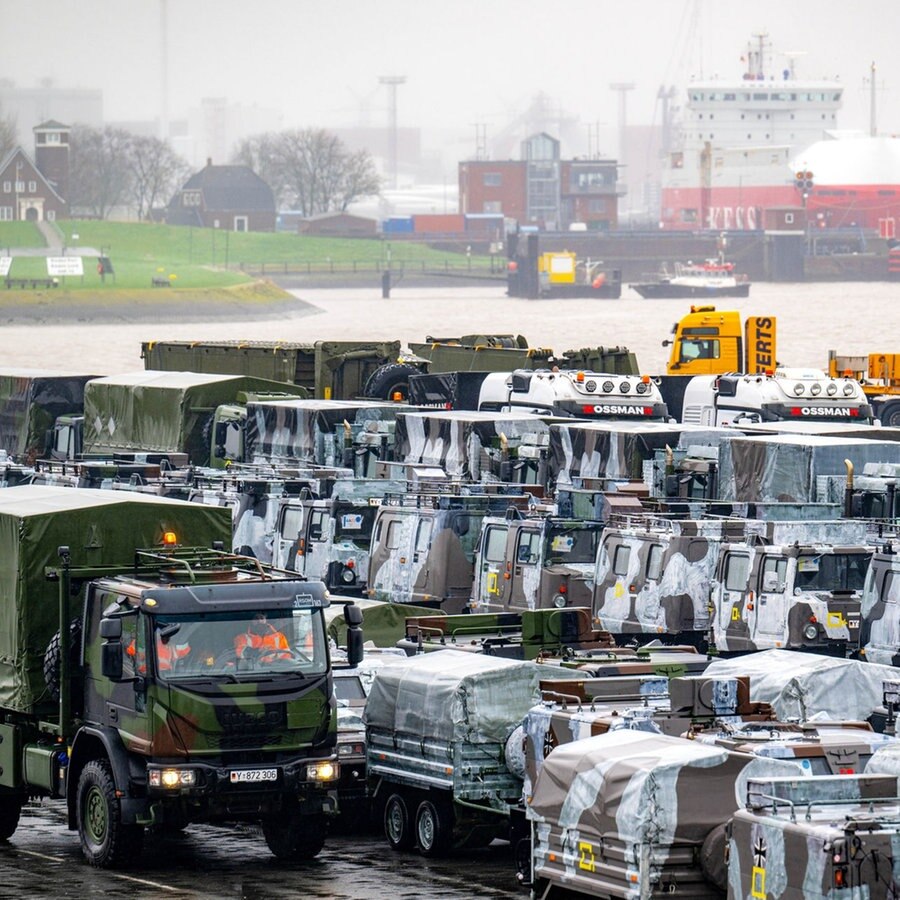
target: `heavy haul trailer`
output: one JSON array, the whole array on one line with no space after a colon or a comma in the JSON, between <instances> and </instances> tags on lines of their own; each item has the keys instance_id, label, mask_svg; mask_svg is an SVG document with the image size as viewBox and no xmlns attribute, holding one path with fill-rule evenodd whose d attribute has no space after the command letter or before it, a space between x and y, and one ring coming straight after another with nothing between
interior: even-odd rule
<instances>
[{"instance_id":1,"label":"heavy haul trailer","mask_svg":"<svg viewBox=\"0 0 900 900\"><path fill-rule=\"evenodd\" d=\"M4 598L0 614L0 836L10 838L28 797L60 798L66 801L68 826L78 830L84 857L94 866L126 866L134 861L146 827L177 830L192 822L248 820L260 824L269 847L280 858L314 857L324 842L326 817L334 808L336 722L323 610L330 601L321 584L279 579L252 562L215 550L196 550L230 541L231 524L228 510L125 492L25 486L0 491L0 587ZM356 632L351 660L359 657Z\"/></svg>"},{"instance_id":2,"label":"heavy haul trailer","mask_svg":"<svg viewBox=\"0 0 900 900\"><path fill-rule=\"evenodd\" d=\"M400 351L400 341L358 342L334 341L318 341L314 343L231 341L151 341L142 343L141 356L147 369L252 376L301 386L307 389L309 396L321 399L351 399L361 395L363 386L375 370L395 359Z\"/></svg>"}]
</instances>

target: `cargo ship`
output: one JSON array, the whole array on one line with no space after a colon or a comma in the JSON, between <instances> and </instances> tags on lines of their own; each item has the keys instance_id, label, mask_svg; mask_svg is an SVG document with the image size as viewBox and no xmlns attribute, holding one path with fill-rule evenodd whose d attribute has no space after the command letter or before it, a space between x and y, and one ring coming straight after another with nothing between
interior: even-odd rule
<instances>
[{"instance_id":1,"label":"cargo ship","mask_svg":"<svg viewBox=\"0 0 900 900\"><path fill-rule=\"evenodd\" d=\"M842 103L843 86L837 81L800 79L790 54L787 67L773 72L771 47L766 34L756 34L744 57L747 66L741 77L730 79L705 79L692 82L686 96L681 132L663 164L660 223L664 230L754 230L762 227L762 210L774 207L802 207L805 199L791 169L795 159L810 146L822 140L837 127L837 113Z\"/></svg>"}]
</instances>

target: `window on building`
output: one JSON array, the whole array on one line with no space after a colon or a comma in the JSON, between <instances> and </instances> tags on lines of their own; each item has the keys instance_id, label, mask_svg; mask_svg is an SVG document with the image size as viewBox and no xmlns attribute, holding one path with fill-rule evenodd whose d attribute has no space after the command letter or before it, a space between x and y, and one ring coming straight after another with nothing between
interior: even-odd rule
<instances>
[{"instance_id":1,"label":"window on building","mask_svg":"<svg viewBox=\"0 0 900 900\"><path fill-rule=\"evenodd\" d=\"M680 210L680 216L683 223L689 224L696 223L698 219L697 208L685 208Z\"/></svg>"},{"instance_id":2,"label":"window on building","mask_svg":"<svg viewBox=\"0 0 900 900\"><path fill-rule=\"evenodd\" d=\"M45 216L48 221L55 221L55 210L46 210Z\"/></svg>"},{"instance_id":3,"label":"window on building","mask_svg":"<svg viewBox=\"0 0 900 900\"><path fill-rule=\"evenodd\" d=\"M785 214L785 224L793 224L794 220L794 214L789 212Z\"/></svg>"},{"instance_id":4,"label":"window on building","mask_svg":"<svg viewBox=\"0 0 900 900\"><path fill-rule=\"evenodd\" d=\"M502 187L502 174L495 172L485 172L483 175L483 185L486 187Z\"/></svg>"},{"instance_id":5,"label":"window on building","mask_svg":"<svg viewBox=\"0 0 900 900\"><path fill-rule=\"evenodd\" d=\"M736 93L725 93L722 98L726 101L735 101L736 97Z\"/></svg>"},{"instance_id":6,"label":"window on building","mask_svg":"<svg viewBox=\"0 0 900 900\"><path fill-rule=\"evenodd\" d=\"M10 206L0 206L0 221L13 221L13 208Z\"/></svg>"},{"instance_id":7,"label":"window on building","mask_svg":"<svg viewBox=\"0 0 900 900\"><path fill-rule=\"evenodd\" d=\"M483 204L482 212L487 213L502 214L502 201L484 201Z\"/></svg>"},{"instance_id":8,"label":"window on building","mask_svg":"<svg viewBox=\"0 0 900 900\"><path fill-rule=\"evenodd\" d=\"M61 141L61 137L59 133L52 132L45 135L47 145L48 144L59 144Z\"/></svg>"},{"instance_id":9,"label":"window on building","mask_svg":"<svg viewBox=\"0 0 900 900\"><path fill-rule=\"evenodd\" d=\"M9 194L12 190L12 181L3 181L3 192Z\"/></svg>"},{"instance_id":10,"label":"window on building","mask_svg":"<svg viewBox=\"0 0 900 900\"><path fill-rule=\"evenodd\" d=\"M197 207L201 205L201 192L196 190L187 190L183 192L183 206L188 207Z\"/></svg>"},{"instance_id":11,"label":"window on building","mask_svg":"<svg viewBox=\"0 0 900 900\"><path fill-rule=\"evenodd\" d=\"M28 192L32 194L37 192L37 185L36 181L28 181Z\"/></svg>"},{"instance_id":12,"label":"window on building","mask_svg":"<svg viewBox=\"0 0 900 900\"><path fill-rule=\"evenodd\" d=\"M21 193L25 192L25 182L17 180L16 183L16 192Z\"/></svg>"}]
</instances>

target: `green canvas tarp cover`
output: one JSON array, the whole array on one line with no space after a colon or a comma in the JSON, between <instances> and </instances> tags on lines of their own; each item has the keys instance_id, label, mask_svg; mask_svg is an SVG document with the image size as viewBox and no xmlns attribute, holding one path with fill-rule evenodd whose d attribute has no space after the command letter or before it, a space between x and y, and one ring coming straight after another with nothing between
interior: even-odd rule
<instances>
[{"instance_id":1,"label":"green canvas tarp cover","mask_svg":"<svg viewBox=\"0 0 900 900\"><path fill-rule=\"evenodd\" d=\"M136 450L166 452L187 452L192 463L203 464L208 461L210 440L209 429L213 414L219 405L235 402L240 392L290 393L304 389L277 382L246 376L229 376L183 372L142 371L95 379L86 386L84 401L85 418L84 441L86 454Z\"/></svg>"},{"instance_id":2,"label":"green canvas tarp cover","mask_svg":"<svg viewBox=\"0 0 900 900\"><path fill-rule=\"evenodd\" d=\"M28 712L52 710L54 705L47 692L42 669L45 649L58 628L59 616L58 583L45 580L45 567L61 565L57 550L62 545L69 546L72 566L131 565L135 549L159 546L164 531L174 531L181 545L210 547L213 541L231 541L230 510L129 492L27 485L0 490L0 708ZM70 599L70 612L73 618L79 614L82 597Z\"/></svg>"},{"instance_id":3,"label":"green canvas tarp cover","mask_svg":"<svg viewBox=\"0 0 900 900\"><path fill-rule=\"evenodd\" d=\"M352 601L361 611L363 615L362 627L365 641L370 642L377 648L393 648L406 634L406 619L410 617L445 615L442 611L435 609L362 598L346 598L346 602ZM347 646L347 627L344 615L344 606L341 598L332 596L332 606L325 610L325 620L328 634L339 647Z\"/></svg>"},{"instance_id":4,"label":"green canvas tarp cover","mask_svg":"<svg viewBox=\"0 0 900 900\"><path fill-rule=\"evenodd\" d=\"M402 733L452 742L490 743L503 742L539 699L539 683L541 679L571 677L570 671L560 668L449 649L417 656L377 672L366 706L365 716L367 727L381 731Z\"/></svg>"},{"instance_id":5,"label":"green canvas tarp cover","mask_svg":"<svg viewBox=\"0 0 900 900\"><path fill-rule=\"evenodd\" d=\"M62 415L77 415L82 412L85 383L96 376L32 369L0 369L0 448L21 462L31 463L43 453L46 433L52 428L56 418Z\"/></svg>"}]
</instances>

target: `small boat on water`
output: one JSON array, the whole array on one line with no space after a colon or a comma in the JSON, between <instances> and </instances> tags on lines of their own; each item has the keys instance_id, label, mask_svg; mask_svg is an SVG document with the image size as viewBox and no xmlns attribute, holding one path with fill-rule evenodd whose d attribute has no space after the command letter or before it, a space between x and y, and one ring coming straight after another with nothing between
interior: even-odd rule
<instances>
[{"instance_id":1,"label":"small boat on water","mask_svg":"<svg viewBox=\"0 0 900 900\"><path fill-rule=\"evenodd\" d=\"M721 260L709 259L700 264L675 262L673 275L664 266L654 279L628 285L644 299L694 298L707 299L723 297L749 297L750 283L746 275L735 273L733 264Z\"/></svg>"}]
</instances>

